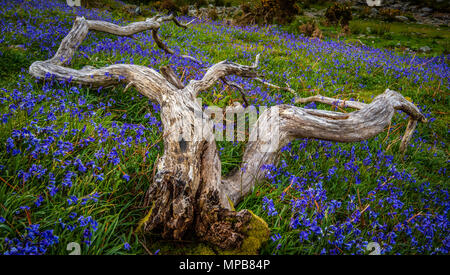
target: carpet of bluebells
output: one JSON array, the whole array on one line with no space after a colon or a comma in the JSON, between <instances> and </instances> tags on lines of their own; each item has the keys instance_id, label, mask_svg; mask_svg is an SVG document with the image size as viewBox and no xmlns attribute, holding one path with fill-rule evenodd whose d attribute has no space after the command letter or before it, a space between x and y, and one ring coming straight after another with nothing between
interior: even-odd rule
<instances>
[{"instance_id":1,"label":"carpet of bluebells","mask_svg":"<svg viewBox=\"0 0 450 275\"><path fill-rule=\"evenodd\" d=\"M308 96L319 92L324 95L368 102L387 88L397 90L414 102L428 118L428 123L419 125L404 157L397 153L399 141L408 119L404 113L398 112L388 130L367 141L349 144L303 139L296 140L283 148L280 162L276 165L265 165L266 178L237 208L250 209L267 221L271 231L271 238L261 249L261 254L368 254L367 245L372 242L378 243L382 254L449 254L450 248L448 149L449 56L432 57L400 54L387 50L351 44L344 41L310 39L281 31L277 26L230 26L220 22L198 20L185 30L170 23L165 24L160 31L162 38L177 53L187 54L203 61L207 65L226 59L250 65L257 52L262 54L260 71L267 80L282 86L286 83L298 92L298 96ZM76 15L122 24L129 22L105 11L71 8L63 1L14 1L0 0L0 59L2 71L0 77L0 254L68 254L67 245L72 242L80 243L82 254L158 254L157 248L149 250L142 236L135 234L136 223L149 211L141 205L154 171L154 162L163 151L159 106L140 95L132 89L123 94L123 87L91 89L53 80L51 74L39 81L32 78L26 71L31 62L51 57L70 28ZM118 63L142 64L156 69L170 63L184 83L202 76L206 69L189 60L166 54L156 46L149 32L128 37L117 37L101 33L90 33L77 52L70 66L78 68L88 65L100 67ZM247 90L249 104L257 105L292 104L296 95L267 88L256 82L231 76L230 80L240 83ZM219 83L213 89L201 93L203 104L223 107L241 99L239 93ZM220 141L219 146L224 174L239 165L246 143ZM312 103L302 107L328 109L333 107Z\"/></svg>"}]
</instances>

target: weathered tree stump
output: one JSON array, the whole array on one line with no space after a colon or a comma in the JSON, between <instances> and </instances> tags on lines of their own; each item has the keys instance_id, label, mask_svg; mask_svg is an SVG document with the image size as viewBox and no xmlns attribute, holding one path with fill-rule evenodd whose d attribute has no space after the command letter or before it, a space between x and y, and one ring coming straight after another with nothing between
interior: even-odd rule
<instances>
[{"instance_id":1,"label":"weathered tree stump","mask_svg":"<svg viewBox=\"0 0 450 275\"><path fill-rule=\"evenodd\" d=\"M249 66L223 61L210 67L201 80L191 80L185 87L169 66L161 68L161 73L144 66L128 64L118 64L100 68L87 67L77 70L62 66L73 58L74 53L90 30L105 32L123 36L129 36L141 31L150 30L158 46L169 53L174 54L158 37L157 32L162 22L172 20L179 26L186 27L171 16L156 16L145 21L122 26L106 22L89 20L80 17L76 18L72 29L62 42L54 57L45 61L36 61L29 68L30 74L37 78L44 78L48 73L59 80L70 79L74 83L95 87L116 85L126 83L127 87L134 86L140 93L161 105L161 118L164 130L164 154L157 162L157 172L146 195L146 204L152 209L143 222L142 226L145 231L159 230L164 238L183 239L189 231L201 239L224 249L233 249L241 246L254 216L247 210L236 212L232 207L251 191L255 184L265 176L261 169L262 165L276 162L284 145L296 138L311 138L343 142L354 142L368 139L385 130L396 110L402 110L410 116L411 122L400 147L404 150L418 121L426 121L419 109L398 93L389 89L374 99L370 104L347 102L349 106L360 110L349 113L340 113L331 111L306 109L289 105L274 106L261 113L257 121L257 126L250 133L249 141L243 156L241 168L228 177L221 178L221 163L216 146L212 120L202 115L202 107L196 98L200 91L208 90L219 80L226 81L225 76L232 75L253 78L271 87L293 91L289 88L282 88L257 78L258 55L254 64ZM304 103L313 100L335 105L335 99L317 96L303 100ZM268 142L275 134L279 136L276 143ZM229 84L241 89L236 83ZM183 56L197 62L195 58Z\"/></svg>"}]
</instances>

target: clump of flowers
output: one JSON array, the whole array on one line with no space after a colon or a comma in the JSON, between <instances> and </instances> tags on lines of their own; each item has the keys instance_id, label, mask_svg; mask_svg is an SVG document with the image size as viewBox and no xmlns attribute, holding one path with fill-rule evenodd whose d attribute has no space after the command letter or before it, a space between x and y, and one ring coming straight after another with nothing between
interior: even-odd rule
<instances>
[{"instance_id":1,"label":"clump of flowers","mask_svg":"<svg viewBox=\"0 0 450 275\"><path fill-rule=\"evenodd\" d=\"M5 238L6 248L6 252L2 253L5 255L42 255L46 253L49 248L59 242L59 237L54 235L52 230L46 230L42 231L38 228L41 226L37 223L26 228L26 234L20 236L20 238L12 238L14 239Z\"/></svg>"}]
</instances>

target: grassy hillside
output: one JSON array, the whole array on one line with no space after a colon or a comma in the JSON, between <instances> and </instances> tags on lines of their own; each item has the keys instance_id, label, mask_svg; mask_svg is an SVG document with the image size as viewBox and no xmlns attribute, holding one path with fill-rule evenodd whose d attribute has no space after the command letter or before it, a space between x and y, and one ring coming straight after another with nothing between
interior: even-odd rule
<instances>
[{"instance_id":1,"label":"grassy hillside","mask_svg":"<svg viewBox=\"0 0 450 275\"><path fill-rule=\"evenodd\" d=\"M387 88L399 91L420 107L430 122L418 126L405 156L396 153L407 121L406 114L399 112L387 131L367 141L349 144L312 140L297 140L285 147L279 166L266 166L267 177L236 209L249 209L267 221L271 229L271 239L261 250L261 254L365 254L367 243L378 242L383 254L448 254L450 247L448 164L449 56L409 55L390 50L330 39L309 39L274 26L227 26L220 22L198 21L185 31L170 22L160 29L161 37L175 52L191 55L208 65L226 59L250 65L257 53L262 53L260 69L267 80L282 86L288 83L298 94L292 94L270 89L255 81L229 77L246 88L251 105L293 104L295 96L309 96L317 93L342 99L368 102ZM0 1L0 94L0 252L6 254L68 254L67 245L73 241L81 244L81 254L165 254L180 253L187 243L161 242L157 235L143 236L134 233L137 223L149 211L141 206L144 194L153 178L155 161L163 152L159 107L131 89L123 93L124 87L91 89L66 82L52 81L51 76L37 82L26 71L33 61L50 58L70 29L76 15L123 24L120 14L69 7L62 1ZM156 46L149 33L136 34L133 38L90 33L79 49L71 65L74 69L88 65L99 67L117 63L133 63L157 68L170 63L184 83L202 76L206 69L190 61L166 54ZM218 83L213 89L200 94L204 104L222 106L241 100L238 92ZM241 142L218 142L224 174L239 165L245 144ZM306 108L331 109L324 105L311 103Z\"/></svg>"}]
</instances>

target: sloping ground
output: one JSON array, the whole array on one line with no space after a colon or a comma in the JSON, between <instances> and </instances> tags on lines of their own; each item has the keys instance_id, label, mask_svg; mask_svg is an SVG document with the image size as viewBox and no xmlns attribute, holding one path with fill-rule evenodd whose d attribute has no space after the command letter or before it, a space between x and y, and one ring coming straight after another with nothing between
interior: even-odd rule
<instances>
[{"instance_id":1,"label":"sloping ground","mask_svg":"<svg viewBox=\"0 0 450 275\"><path fill-rule=\"evenodd\" d=\"M261 70L266 79L281 86L288 84L301 96L320 94L367 101L389 87L409 97L427 116L430 122L418 127L406 154L403 158L395 153L408 117L400 113L388 131L366 142L347 144L310 140L298 140L283 149L284 154L278 167L267 166L267 178L237 209L247 208L265 219L271 229L271 240L261 249L263 254L364 254L369 242L377 242L384 254L448 253L450 248L448 180L448 107L449 75L448 56L430 58L395 54L390 51L333 41L313 40L284 32L274 27L229 27L217 22L197 22L185 31L172 23L165 25L160 32L165 42L178 53L188 54L209 64L228 59L244 64L250 64L257 53L262 53ZM144 237L133 233L138 222L148 210L141 207L143 195L152 179L155 161L162 151L159 106L145 99L132 89L123 94L123 87L89 89L52 81L50 76L44 81L36 81L28 75L27 68L33 61L46 59L53 55L62 39L68 32L76 15L126 24L108 14L79 8L72 9L63 2L37 1L10 1L0 0L0 26L3 34L0 40L0 117L0 252L7 254L67 254L67 243L79 242L82 254L134 254L155 253L160 247L153 243L159 236ZM116 63L133 63L158 68L169 63L184 81L201 78L205 70L191 61L168 55L155 46L150 33L137 34L132 38L90 33L72 63L75 68L91 65L98 67ZM258 82L229 78L245 86L250 104L267 105L293 102L296 95L267 88ZM201 94L204 104L224 106L240 100L240 93L225 86L217 85L214 89ZM243 142L219 142L224 173L238 166L242 156ZM159 253L176 253L184 243L171 243ZM309 108L328 108L312 103Z\"/></svg>"}]
</instances>

